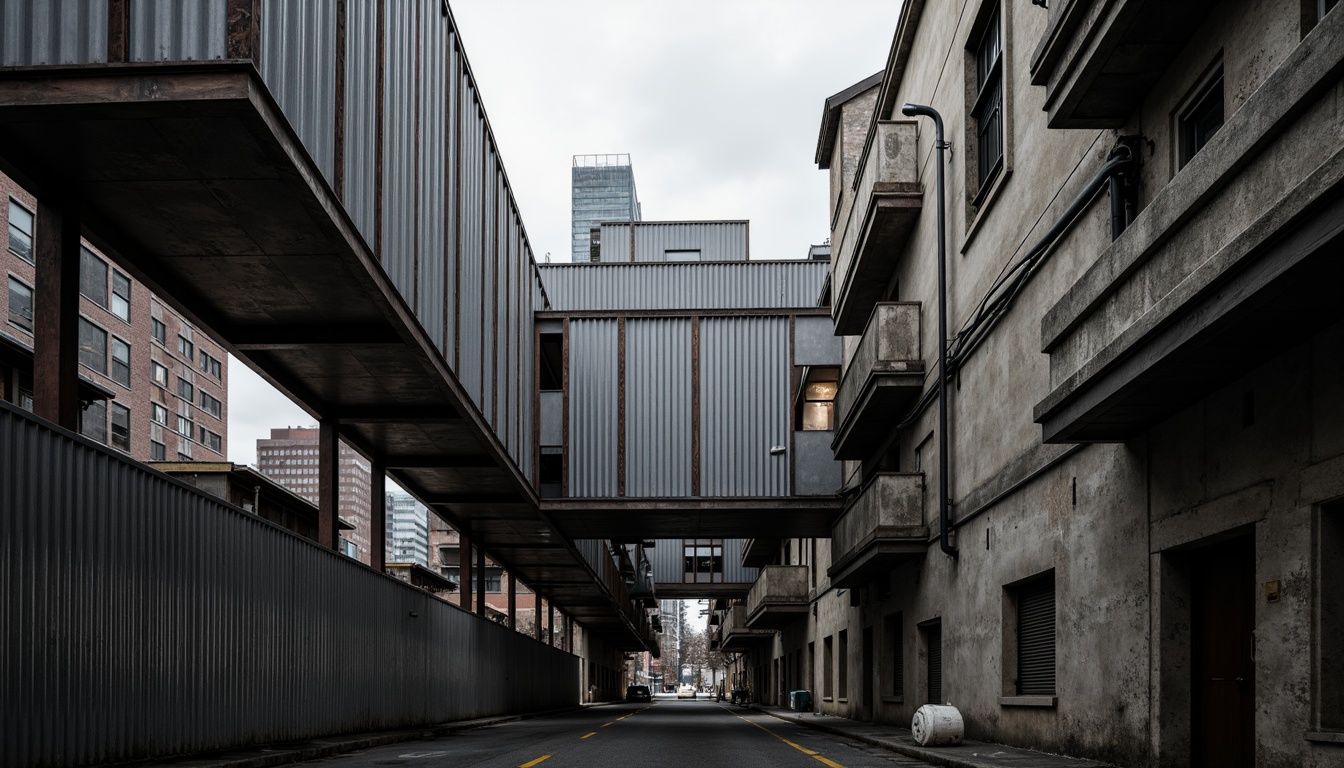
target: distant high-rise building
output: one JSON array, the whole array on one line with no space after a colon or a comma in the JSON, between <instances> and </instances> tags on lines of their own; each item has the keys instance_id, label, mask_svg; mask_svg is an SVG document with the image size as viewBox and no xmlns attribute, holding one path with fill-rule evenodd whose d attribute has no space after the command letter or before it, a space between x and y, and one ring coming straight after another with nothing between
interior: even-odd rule
<instances>
[{"instance_id":1,"label":"distant high-rise building","mask_svg":"<svg viewBox=\"0 0 1344 768\"><path fill-rule=\"evenodd\" d=\"M603 222L641 221L641 213L629 154L607 154L602 155L577 155L573 157L572 174L572 260L576 262L596 260L596 250L592 248L590 235L593 229Z\"/></svg>"},{"instance_id":2,"label":"distant high-rise building","mask_svg":"<svg viewBox=\"0 0 1344 768\"><path fill-rule=\"evenodd\" d=\"M412 563L429 568L429 539L428 510L412 497L406 494L393 493L386 496L387 529L386 550L387 562Z\"/></svg>"},{"instance_id":3,"label":"distant high-rise building","mask_svg":"<svg viewBox=\"0 0 1344 768\"><path fill-rule=\"evenodd\" d=\"M314 503L319 503L319 428L272 428L270 439L257 439L257 461L260 471L280 484ZM339 516L355 527L343 535L342 552L367 564L371 563L370 534L371 490L371 470L369 462L342 443L340 450Z\"/></svg>"}]
</instances>

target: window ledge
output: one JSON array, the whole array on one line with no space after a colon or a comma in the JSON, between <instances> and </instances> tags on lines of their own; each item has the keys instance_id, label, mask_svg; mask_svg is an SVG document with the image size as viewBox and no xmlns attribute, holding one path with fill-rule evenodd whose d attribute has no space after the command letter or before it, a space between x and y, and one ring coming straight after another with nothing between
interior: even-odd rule
<instances>
[{"instance_id":1,"label":"window ledge","mask_svg":"<svg viewBox=\"0 0 1344 768\"><path fill-rule=\"evenodd\" d=\"M1015 707L1026 707L1053 708L1057 706L1057 696L1004 696L999 699L1000 706Z\"/></svg>"},{"instance_id":2,"label":"window ledge","mask_svg":"<svg viewBox=\"0 0 1344 768\"><path fill-rule=\"evenodd\" d=\"M1008 167L1005 159L990 181L988 191L983 191L976 196L978 204L973 204L974 214L966 231L962 245L959 251L962 255L966 254L977 234L981 229L989 211L1001 196L1002 191L1012 175L1012 168Z\"/></svg>"},{"instance_id":3,"label":"window ledge","mask_svg":"<svg viewBox=\"0 0 1344 768\"><path fill-rule=\"evenodd\" d=\"M837 703L848 703L848 698L846 697L842 697L838 699L837 698Z\"/></svg>"},{"instance_id":4,"label":"window ledge","mask_svg":"<svg viewBox=\"0 0 1344 768\"><path fill-rule=\"evenodd\" d=\"M880 699L885 703L890 703L903 704L905 700L903 696L884 696Z\"/></svg>"},{"instance_id":5,"label":"window ledge","mask_svg":"<svg viewBox=\"0 0 1344 768\"><path fill-rule=\"evenodd\" d=\"M1328 732L1322 731L1306 732L1303 739L1311 742L1326 743L1344 744L1344 732L1332 731Z\"/></svg>"},{"instance_id":6,"label":"window ledge","mask_svg":"<svg viewBox=\"0 0 1344 768\"><path fill-rule=\"evenodd\" d=\"M833 697L829 696L824 696L823 698L822 696L822 701L827 702L831 702L833 701Z\"/></svg>"}]
</instances>

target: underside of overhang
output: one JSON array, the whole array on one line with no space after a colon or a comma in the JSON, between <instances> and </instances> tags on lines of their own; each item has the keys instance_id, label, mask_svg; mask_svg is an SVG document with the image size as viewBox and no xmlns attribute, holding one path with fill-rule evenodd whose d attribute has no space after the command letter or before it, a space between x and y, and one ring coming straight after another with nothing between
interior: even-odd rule
<instances>
[{"instance_id":1,"label":"underside of overhang","mask_svg":"<svg viewBox=\"0 0 1344 768\"><path fill-rule=\"evenodd\" d=\"M794 496L790 497L735 497L587 498L547 499L541 502L541 508L563 534L575 539L613 539L622 540L708 538L749 538L763 536L779 538L829 538L833 521L842 511L843 503L839 496Z\"/></svg>"},{"instance_id":2,"label":"underside of overhang","mask_svg":"<svg viewBox=\"0 0 1344 768\"><path fill-rule=\"evenodd\" d=\"M470 531L477 545L562 610L623 649L639 648L636 630L585 561L538 507L536 495L399 294L248 62L189 65L125 65L0 71L0 166L45 202L79 212L87 238L260 375L315 417L337 423L340 436L457 528Z\"/></svg>"}]
</instances>

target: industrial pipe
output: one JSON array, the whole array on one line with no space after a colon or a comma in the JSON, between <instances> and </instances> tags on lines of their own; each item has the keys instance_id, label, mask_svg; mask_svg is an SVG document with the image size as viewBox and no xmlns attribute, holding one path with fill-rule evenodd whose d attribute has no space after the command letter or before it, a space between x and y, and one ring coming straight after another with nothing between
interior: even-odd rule
<instances>
[{"instance_id":1,"label":"industrial pipe","mask_svg":"<svg viewBox=\"0 0 1344 768\"><path fill-rule=\"evenodd\" d=\"M905 116L924 116L933 119L935 127L935 139L934 146L937 151L937 210L938 268L937 272L938 308L938 327L939 475L940 508L939 512L940 546L945 555L956 558L959 552L950 542L950 502L947 387L949 373L947 363L947 311L944 152L950 146L945 142L943 124L940 114L931 107L906 103L901 110Z\"/></svg>"}]
</instances>

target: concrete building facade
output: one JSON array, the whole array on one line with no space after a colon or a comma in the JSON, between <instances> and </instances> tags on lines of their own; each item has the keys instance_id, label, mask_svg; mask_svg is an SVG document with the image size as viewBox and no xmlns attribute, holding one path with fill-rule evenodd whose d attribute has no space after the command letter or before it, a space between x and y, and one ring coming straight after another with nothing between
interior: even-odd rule
<instances>
[{"instance_id":1,"label":"concrete building facade","mask_svg":"<svg viewBox=\"0 0 1344 768\"><path fill-rule=\"evenodd\" d=\"M1344 485L1344 414L1340 410L1344 328L1339 311L1344 187L1344 18L1332 2L1019 3L979 0L957 8L910 0L903 5L886 70L827 101L816 162L832 179L832 315L846 345L833 448L845 461L845 507L828 538L781 541L743 604L721 606L720 646L743 653L738 668L759 699L780 703L789 689L811 689L820 712L904 724L923 703L952 702L962 711L968 737L1139 766L1328 766L1344 761L1344 696L1337 652ZM946 180L946 287L940 296L938 193ZM947 421L939 418L939 352L946 343ZM937 147L933 121L907 102L940 112L948 146ZM947 334L938 331L939 301L946 301Z\"/></svg>"},{"instance_id":2,"label":"concrete building facade","mask_svg":"<svg viewBox=\"0 0 1344 768\"><path fill-rule=\"evenodd\" d=\"M429 511L409 494L386 494L387 523L386 550L388 562L414 563L429 568Z\"/></svg>"}]
</instances>

